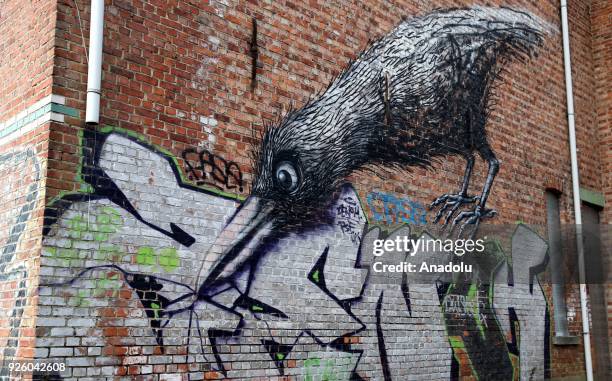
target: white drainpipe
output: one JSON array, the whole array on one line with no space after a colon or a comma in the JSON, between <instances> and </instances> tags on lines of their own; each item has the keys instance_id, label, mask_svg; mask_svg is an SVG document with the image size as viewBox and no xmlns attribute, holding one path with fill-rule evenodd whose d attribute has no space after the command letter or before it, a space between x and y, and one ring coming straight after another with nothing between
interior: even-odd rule
<instances>
[{"instance_id":1,"label":"white drainpipe","mask_svg":"<svg viewBox=\"0 0 612 381\"><path fill-rule=\"evenodd\" d=\"M580 194L579 172L577 154L574 109L572 76L569 37L569 30L567 6L567 0L560 0L561 8L561 15L563 47L567 108L571 166L574 212L575 214L576 234L576 241L579 263L581 312L583 329L583 338L585 362L587 381L593 381L593 374L591 348L589 330L588 298L585 281L584 252L582 228L581 203Z\"/></svg>"},{"instance_id":2,"label":"white drainpipe","mask_svg":"<svg viewBox=\"0 0 612 381\"><path fill-rule=\"evenodd\" d=\"M101 73L102 59L103 37L104 13L104 0L91 0L91 11L90 32L88 72L86 111L86 123L97 125L99 122L100 98L101 88Z\"/></svg>"}]
</instances>

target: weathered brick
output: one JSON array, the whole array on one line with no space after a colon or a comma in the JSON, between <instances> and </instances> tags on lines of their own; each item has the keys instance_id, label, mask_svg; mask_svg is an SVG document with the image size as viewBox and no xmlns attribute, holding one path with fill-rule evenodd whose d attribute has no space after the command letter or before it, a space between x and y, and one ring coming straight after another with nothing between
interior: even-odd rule
<instances>
[{"instance_id":1,"label":"weathered brick","mask_svg":"<svg viewBox=\"0 0 612 381\"><path fill-rule=\"evenodd\" d=\"M95 128L84 125L87 63L83 38L88 32L89 2L22 1L7 0L2 5L0 83L0 124L49 95L61 95L68 111L55 121L39 123L0 139L0 261L0 291L0 359L14 352L23 357L67 357L67 379L86 380L107 376L125 380L158 373L160 378L221 379L221 374L208 368L214 359L209 338L199 344L197 331L219 326L231 333L236 316L220 316L205 302L195 307L198 314L179 313L162 329L163 351L152 326L165 323L163 300L155 292L156 283L138 278L145 290L135 289L127 272L155 276L164 297L183 297L181 309L196 301L191 293L208 247L227 223L237 202L229 199L202 199L202 195L220 191L245 197L251 192L255 173L249 154L259 143L259 131L325 89L370 41L388 33L402 18L422 14L431 9L463 6L456 2L379 1L367 2L217 2L111 1L106 6L101 124L117 127L118 134L157 147L136 151L135 146L116 144L106 153L101 140L89 142L104 151L84 157L83 137ZM287 380L302 379L306 370L321 378L349 379L353 364L330 347L318 351L307 346L305 334L286 359L282 353L267 353L273 339L288 345L307 328L309 333L367 350L360 362L364 379L379 379L378 333L370 330L344 337L360 327L342 312L358 310L358 303L325 298L326 292L360 296L361 307L371 312L363 322L369 328L375 325L377 296L370 283L362 297L350 244L334 246L344 239L341 232L333 238L283 241L268 255L277 255L276 266L260 270L255 279L273 284L256 296L282 309L302 311L298 320L271 318L253 306L234 305L236 294L221 302L244 314L249 325L229 341L219 338L219 350L232 379L274 379L281 377L276 365L283 364ZM502 162L488 205L501 211L494 222L546 225L545 189L560 192L562 223L574 221L569 164L560 33L553 31L538 58L504 67L488 121L488 138ZM582 187L603 194L606 204L599 217L603 223L612 222L612 144L610 94L612 50L609 0L591 0L569 4L578 145ZM389 226L415 220L414 205L426 205L436 196L459 187L465 166L461 158L445 157L428 171L415 167L410 176L396 165L353 173L349 178L371 223ZM433 344L432 339L466 323L434 316L441 306L436 289L422 293L410 284L411 315L407 317L394 310L382 309L388 356L405 356L406 372L393 378L447 379L451 368L450 342ZM518 370L528 368L521 360L538 357L528 345L519 355L509 354L513 346L533 341L532 327L520 321L518 342L507 336L491 347L489 335L482 347L470 348L471 360L456 349L457 375L464 379L477 379L474 369L502 350ZM583 349L581 344L571 347L549 346L552 377L572 377L584 373ZM511 5L538 16L559 29L558 2L516 2ZM577 286L567 288L570 333L580 335L582 329ZM314 261L305 254L314 247L328 251L325 283L312 283ZM81 164L100 154L117 187L110 186L107 177L88 177ZM258 18L256 85L251 87L251 17ZM110 267L84 273L82 281L33 290L36 284L68 282L87 266L119 265L125 273ZM530 314L541 306L525 295L515 298L515 314ZM485 178L484 164L478 159L471 191L476 192ZM193 247L177 241L176 226L197 239ZM403 289L383 293L395 306L404 304ZM482 332L474 327L460 331L461 343ZM13 154L31 148L35 158L12 161ZM502 359L491 369L491 377L503 377ZM419 353L402 352L402 343L412 342ZM397 202L369 198L376 194L391 195ZM208 193L192 191L193 185L214 189ZM423 208L423 216L431 222L433 215ZM509 319L509 314L499 313L494 317ZM509 5L497 0L487 5ZM52 229L43 239L43 227Z\"/></svg>"}]
</instances>

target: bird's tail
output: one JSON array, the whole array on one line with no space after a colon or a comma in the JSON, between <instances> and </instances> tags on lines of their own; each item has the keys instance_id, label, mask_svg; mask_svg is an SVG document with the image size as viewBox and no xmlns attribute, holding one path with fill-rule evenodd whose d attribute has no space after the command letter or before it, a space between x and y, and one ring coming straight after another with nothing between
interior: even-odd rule
<instances>
[{"instance_id":1,"label":"bird's tail","mask_svg":"<svg viewBox=\"0 0 612 381\"><path fill-rule=\"evenodd\" d=\"M468 41L478 40L480 46L502 50L499 53L511 53L515 58L517 53L530 56L537 53L537 47L541 46L545 35L556 32L558 28L536 16L523 11L502 7L487 7L475 6L475 7L459 10L449 11L447 19L437 33L441 33L455 38L459 44L464 44Z\"/></svg>"}]
</instances>

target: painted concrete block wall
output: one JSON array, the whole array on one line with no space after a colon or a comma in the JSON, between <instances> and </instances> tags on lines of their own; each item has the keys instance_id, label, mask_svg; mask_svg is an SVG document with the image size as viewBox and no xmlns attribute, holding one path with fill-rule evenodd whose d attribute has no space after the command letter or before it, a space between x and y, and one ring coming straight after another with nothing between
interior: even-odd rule
<instances>
[{"instance_id":1,"label":"painted concrete block wall","mask_svg":"<svg viewBox=\"0 0 612 381\"><path fill-rule=\"evenodd\" d=\"M8 374L8 362L16 360L30 360L34 357L36 334L36 315L39 260L42 243L42 229L44 210L44 199L46 164L45 152L47 145L49 124L43 122L43 117L28 123L21 123L19 128L0 139L0 313L0 377L4 379Z\"/></svg>"},{"instance_id":2,"label":"painted concrete block wall","mask_svg":"<svg viewBox=\"0 0 612 381\"><path fill-rule=\"evenodd\" d=\"M180 379L188 373L194 379L274 379L292 376L296 379L441 379L475 377L483 379L540 379L550 375L550 320L546 299L539 285L530 291L528 273L545 261L547 245L536 233L521 225L515 230L511 254L497 253L496 290L483 285L426 284L416 278L383 284L368 279L368 264L373 260L372 241L377 238L409 235L416 225L406 224L388 233L378 227L368 226L361 201L350 184L341 186L328 208L329 220L313 219L314 227L306 232L290 231L235 278L235 282L204 298L198 295L198 276L206 253L239 204L238 199L185 184L173 157L122 131L109 129L106 133L85 136L85 147L97 147L95 156L84 148L82 179L93 180L90 192L67 194L50 205L55 214L47 214L46 233L41 261L41 284L37 326L37 357L66 365L65 379L99 379L105 377L147 375L164 379ZM503 287L511 277L517 285ZM185 245L185 237L195 240Z\"/></svg>"}]
</instances>

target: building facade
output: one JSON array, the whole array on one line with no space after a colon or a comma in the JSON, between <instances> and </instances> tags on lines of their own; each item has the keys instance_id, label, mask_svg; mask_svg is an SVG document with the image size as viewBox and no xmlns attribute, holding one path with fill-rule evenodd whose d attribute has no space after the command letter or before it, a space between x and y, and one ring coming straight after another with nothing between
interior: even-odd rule
<instances>
[{"instance_id":1,"label":"building facade","mask_svg":"<svg viewBox=\"0 0 612 381\"><path fill-rule=\"evenodd\" d=\"M557 1L472 2L456 1L253 1L105 0L100 125L85 124L90 6L89 0L6 0L0 4L0 224L0 354L5 378L15 359L51 364L50 372L35 370L35 378L87 379L382 380L436 379L493 380L584 379L585 366L578 284L546 282L554 246L551 232L574 223L560 12ZM581 197L587 222L605 227L612 222L612 135L611 114L612 6L607 0L570 2L569 15ZM375 239L444 234L439 228L450 211L460 227L468 220L504 227L504 232L487 250L494 262L467 281L422 280L409 274L388 283L371 274L372 248ZM598 379L608 379L610 368L609 289L603 277L589 286L593 364Z\"/></svg>"}]
</instances>

